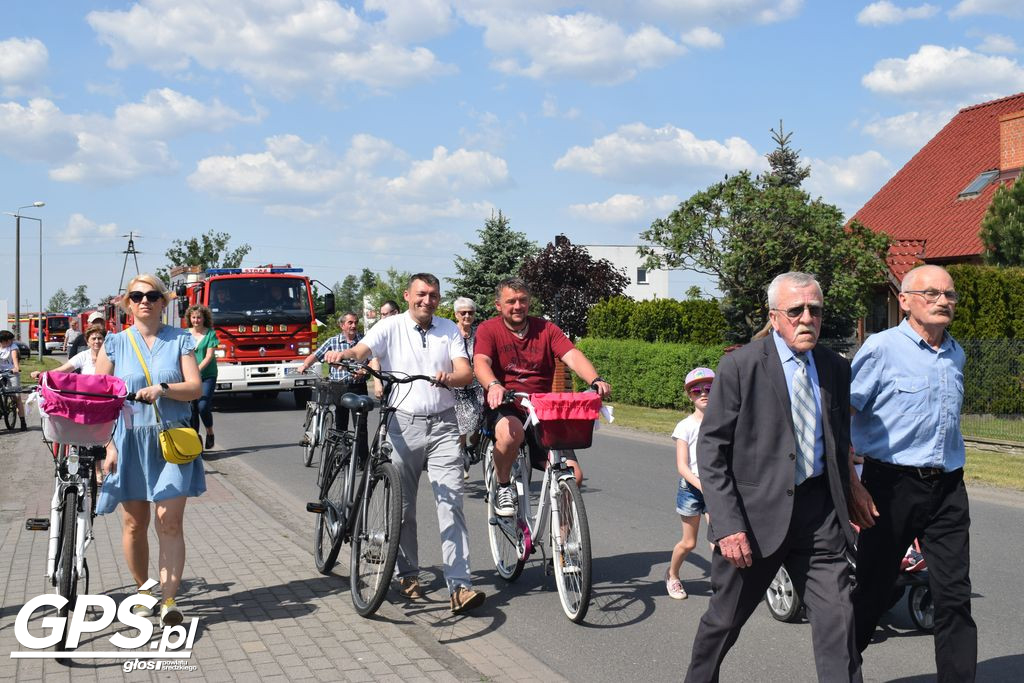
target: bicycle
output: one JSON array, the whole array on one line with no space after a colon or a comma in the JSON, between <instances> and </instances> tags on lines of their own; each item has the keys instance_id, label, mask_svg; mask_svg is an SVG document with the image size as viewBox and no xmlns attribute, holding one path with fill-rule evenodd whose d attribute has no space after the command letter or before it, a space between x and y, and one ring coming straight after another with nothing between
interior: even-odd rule
<instances>
[{"instance_id":1,"label":"bicycle","mask_svg":"<svg viewBox=\"0 0 1024 683\"><path fill-rule=\"evenodd\" d=\"M114 423L113 418L90 424L75 424L57 415L47 415L40 404L43 427L43 439L53 457L55 483L49 518L30 518L26 520L26 530L49 531L46 577L59 595L66 599L65 605L58 610L58 617L67 618L74 609L80 581L84 581L84 594L88 594L90 575L86 552L94 541L93 524L96 514L96 502L99 484L95 471L98 453L110 439ZM114 388L113 394L54 387L48 383L53 380L45 372L40 378L40 384L33 391L51 391L65 398L84 397L88 399L103 399L113 408L107 408L105 418L112 411L116 414L124 400L136 400L134 393L121 393L125 386L120 379L102 375L84 376L71 373L58 373L74 378L65 382L67 387L90 383L75 378L102 377L99 383ZM69 629L65 628L57 649L65 651Z\"/></svg>"},{"instance_id":2,"label":"bicycle","mask_svg":"<svg viewBox=\"0 0 1024 683\"><path fill-rule=\"evenodd\" d=\"M14 375L13 371L2 371L0 374L0 412L3 416L3 422L8 430L14 430L17 420L17 400L16 395L22 392L13 388L14 386L10 378Z\"/></svg>"},{"instance_id":3,"label":"bicycle","mask_svg":"<svg viewBox=\"0 0 1024 683\"><path fill-rule=\"evenodd\" d=\"M335 415L338 390L342 384L323 378L318 378L315 385L312 398L307 404L303 430L304 434L300 444L302 448L304 467L310 467L317 450L325 444L329 433L333 428L336 421ZM322 476L323 466L323 458L318 478Z\"/></svg>"},{"instance_id":4,"label":"bicycle","mask_svg":"<svg viewBox=\"0 0 1024 683\"><path fill-rule=\"evenodd\" d=\"M421 380L437 384L433 377L375 370L362 362L342 361L339 365L351 371L365 370L384 385L378 425L371 447L368 436L367 419L376 402L372 397L346 393L341 397L340 407L353 413L353 430L344 432L332 429L328 436L321 465L322 476L318 477L319 501L307 503L306 510L317 515L314 530L314 562L319 572L329 574L335 565L342 544L350 543L350 593L357 613L365 617L374 614L383 601L393 575L399 547L402 516L402 492L398 469L389 461L393 448L388 439L388 426L396 409L389 401L395 385Z\"/></svg>"},{"instance_id":5,"label":"bicycle","mask_svg":"<svg viewBox=\"0 0 1024 683\"><path fill-rule=\"evenodd\" d=\"M519 577L528 558L539 549L544 556L543 537L548 534L557 589L564 614L575 623L582 623L588 610L592 587L592 561L589 525L581 493L567 460L572 459L573 449L590 447L593 424L599 413L600 399L594 394L529 394L507 391L503 404L519 401L527 410L526 430L535 430L539 442L546 452L546 465L538 494L536 515L531 518L531 483L530 434L525 438L512 469L511 478L518 500L516 517L502 517L495 513L497 482L493 459L494 439L482 420L477 448L483 463L489 544L497 572L506 582L513 582ZM550 420L539 419L537 405L552 397L563 397L555 400L585 402L573 417Z\"/></svg>"}]
</instances>

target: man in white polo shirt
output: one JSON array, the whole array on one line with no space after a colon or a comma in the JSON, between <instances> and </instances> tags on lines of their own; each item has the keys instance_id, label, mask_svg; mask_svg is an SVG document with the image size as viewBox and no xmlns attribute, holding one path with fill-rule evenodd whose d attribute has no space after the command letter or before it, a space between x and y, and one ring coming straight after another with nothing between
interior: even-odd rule
<instances>
[{"instance_id":1,"label":"man in white polo shirt","mask_svg":"<svg viewBox=\"0 0 1024 683\"><path fill-rule=\"evenodd\" d=\"M403 495L403 518L398 567L402 595L413 600L422 598L419 575L416 511L416 497L420 475L426 469L436 500L445 576L451 597L451 611L457 615L483 604L485 595L471 588L468 535L463 508L462 460L459 448L454 395L447 389L420 381L398 386L391 396L391 404L398 409L389 426L389 438L394 447L393 461L400 473ZM466 386L472 379L472 371L461 334L454 322L433 315L440 301L440 284L432 274L420 273L411 277L403 296L408 306L407 313L383 318L354 346L346 350L326 353L325 359L330 363L345 359L364 360L372 356L378 360L382 369L431 376L448 387Z\"/></svg>"}]
</instances>

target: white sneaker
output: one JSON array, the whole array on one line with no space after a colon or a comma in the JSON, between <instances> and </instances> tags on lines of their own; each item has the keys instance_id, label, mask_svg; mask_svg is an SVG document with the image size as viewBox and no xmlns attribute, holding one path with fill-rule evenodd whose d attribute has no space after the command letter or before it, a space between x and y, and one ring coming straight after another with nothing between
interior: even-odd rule
<instances>
[{"instance_id":1,"label":"white sneaker","mask_svg":"<svg viewBox=\"0 0 1024 683\"><path fill-rule=\"evenodd\" d=\"M131 609L132 614L144 617L152 617L154 613L153 609L141 604L136 604ZM154 594L149 590L140 590L136 593L143 595L151 596Z\"/></svg>"},{"instance_id":2,"label":"white sneaker","mask_svg":"<svg viewBox=\"0 0 1024 683\"><path fill-rule=\"evenodd\" d=\"M178 626L183 620L183 615L181 611L177 606L173 598L167 598L161 606L160 613L161 626Z\"/></svg>"},{"instance_id":3,"label":"white sneaker","mask_svg":"<svg viewBox=\"0 0 1024 683\"><path fill-rule=\"evenodd\" d=\"M516 515L517 497L513 488L511 485L505 486L499 485L496 492L494 507L495 514L502 517L513 517Z\"/></svg>"}]
</instances>

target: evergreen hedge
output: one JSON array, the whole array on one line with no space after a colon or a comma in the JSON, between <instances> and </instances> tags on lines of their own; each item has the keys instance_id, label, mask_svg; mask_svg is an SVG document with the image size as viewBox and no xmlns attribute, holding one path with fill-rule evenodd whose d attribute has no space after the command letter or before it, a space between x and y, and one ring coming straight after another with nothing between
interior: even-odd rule
<instances>
[{"instance_id":1,"label":"evergreen hedge","mask_svg":"<svg viewBox=\"0 0 1024 683\"><path fill-rule=\"evenodd\" d=\"M615 297L594 305L589 312L586 335L591 338L618 339L630 339L652 342L684 343L712 345L724 342L727 324L717 302L705 300L685 300L661 299L634 301L625 297Z\"/></svg>"},{"instance_id":2,"label":"evergreen hedge","mask_svg":"<svg viewBox=\"0 0 1024 683\"><path fill-rule=\"evenodd\" d=\"M670 343L651 343L637 340L603 339L588 337L578 341L577 346L592 362L602 377L612 384L612 399L617 402L650 407L683 409L690 405L684 390L685 375L695 367L708 367L714 369L725 348L724 344L709 345Z\"/></svg>"},{"instance_id":3,"label":"evergreen hedge","mask_svg":"<svg viewBox=\"0 0 1024 683\"><path fill-rule=\"evenodd\" d=\"M1024 339L1024 268L1017 268L971 265L952 265L947 268L955 284L959 297L955 318L950 327L950 333L959 340Z\"/></svg>"}]
</instances>

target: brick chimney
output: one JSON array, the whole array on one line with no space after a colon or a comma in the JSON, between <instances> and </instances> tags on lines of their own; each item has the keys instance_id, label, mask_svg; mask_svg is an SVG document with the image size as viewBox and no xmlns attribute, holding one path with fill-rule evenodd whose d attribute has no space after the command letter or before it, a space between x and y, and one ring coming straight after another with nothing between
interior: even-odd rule
<instances>
[{"instance_id":1,"label":"brick chimney","mask_svg":"<svg viewBox=\"0 0 1024 683\"><path fill-rule=\"evenodd\" d=\"M1024 110L1000 116L1000 164L999 168L1000 172L1013 171L1019 171L1024 165Z\"/></svg>"}]
</instances>

